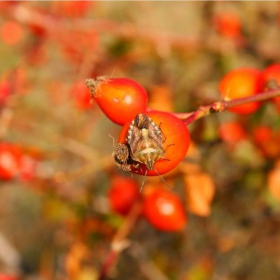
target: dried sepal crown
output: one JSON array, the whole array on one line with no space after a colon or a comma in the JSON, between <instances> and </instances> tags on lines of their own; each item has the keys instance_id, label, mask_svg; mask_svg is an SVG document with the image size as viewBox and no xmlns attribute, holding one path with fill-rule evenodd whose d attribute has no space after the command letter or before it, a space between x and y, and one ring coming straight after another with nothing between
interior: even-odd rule
<instances>
[{"instance_id":1,"label":"dried sepal crown","mask_svg":"<svg viewBox=\"0 0 280 280\"><path fill-rule=\"evenodd\" d=\"M102 82L105 82L109 80L109 77L107 76L98 76L97 78L93 79L86 79L85 83L90 92L91 96L94 97L98 97L97 90L97 89Z\"/></svg>"}]
</instances>

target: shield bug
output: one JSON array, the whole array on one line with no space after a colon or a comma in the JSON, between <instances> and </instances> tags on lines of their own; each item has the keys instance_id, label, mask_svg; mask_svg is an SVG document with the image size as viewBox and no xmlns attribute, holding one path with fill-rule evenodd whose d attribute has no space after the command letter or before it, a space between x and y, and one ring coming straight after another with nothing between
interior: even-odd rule
<instances>
[{"instance_id":1,"label":"shield bug","mask_svg":"<svg viewBox=\"0 0 280 280\"><path fill-rule=\"evenodd\" d=\"M162 178L154 167L155 162L160 159L166 159L162 156L166 153L163 147L163 141L162 132L159 126L150 118L144 114L140 113L135 118L131 123L128 131L127 140L130 148L132 160L144 164L146 167L146 175L148 170L154 170L165 184L169 187L163 178ZM145 182L143 181L140 192Z\"/></svg>"},{"instance_id":2,"label":"shield bug","mask_svg":"<svg viewBox=\"0 0 280 280\"><path fill-rule=\"evenodd\" d=\"M164 157L163 156L165 152L163 148L163 142L161 129L156 125L152 119L145 115L140 112L135 118L130 125L127 137L127 141L130 147L131 151L131 158L136 161L145 164L148 170L153 170L155 162L159 159Z\"/></svg>"}]
</instances>

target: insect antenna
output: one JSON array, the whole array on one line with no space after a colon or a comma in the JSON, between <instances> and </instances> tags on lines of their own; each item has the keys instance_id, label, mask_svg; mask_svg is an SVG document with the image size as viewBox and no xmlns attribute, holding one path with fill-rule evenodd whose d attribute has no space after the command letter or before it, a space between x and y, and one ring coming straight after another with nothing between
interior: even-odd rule
<instances>
[{"instance_id":1,"label":"insect antenna","mask_svg":"<svg viewBox=\"0 0 280 280\"><path fill-rule=\"evenodd\" d=\"M170 186L158 172L154 167L153 171L154 170L164 184L169 188L171 188ZM144 177L145 176L143 181L142 182L139 192L141 192L145 184L147 176L147 172L148 170L146 169L145 173Z\"/></svg>"},{"instance_id":2,"label":"insect antenna","mask_svg":"<svg viewBox=\"0 0 280 280\"><path fill-rule=\"evenodd\" d=\"M113 142L113 146L115 149L115 140L113 136L109 134L109 137L112 138Z\"/></svg>"}]
</instances>

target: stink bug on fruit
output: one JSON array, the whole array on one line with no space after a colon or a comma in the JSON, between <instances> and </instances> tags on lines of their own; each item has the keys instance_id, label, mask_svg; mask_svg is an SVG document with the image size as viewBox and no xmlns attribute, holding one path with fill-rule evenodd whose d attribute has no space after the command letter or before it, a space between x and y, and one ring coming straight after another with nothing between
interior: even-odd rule
<instances>
[{"instance_id":1,"label":"stink bug on fruit","mask_svg":"<svg viewBox=\"0 0 280 280\"><path fill-rule=\"evenodd\" d=\"M118 144L113 154L114 159L119 168L120 168L124 171L131 171L132 169L132 167L137 168L139 164L133 160L132 159L130 153L130 148L128 144L126 144L118 143Z\"/></svg>"},{"instance_id":2,"label":"stink bug on fruit","mask_svg":"<svg viewBox=\"0 0 280 280\"><path fill-rule=\"evenodd\" d=\"M154 167L155 162L159 159L163 159L168 160L163 157L165 153L163 146L163 139L161 130L159 126L150 118L144 114L139 113L131 123L128 131L127 140L131 152L130 157L136 162L142 163L147 167L145 177L147 174L147 170L154 170L165 184L168 185L165 181L160 175ZM140 192L145 182L143 181Z\"/></svg>"},{"instance_id":3,"label":"stink bug on fruit","mask_svg":"<svg viewBox=\"0 0 280 280\"><path fill-rule=\"evenodd\" d=\"M164 157L163 156L165 152L162 145L163 142L162 137L162 133L159 127L147 116L141 113L139 113L132 122L129 128L127 139L128 143L130 146L132 159L138 162L142 163L146 165L147 169L152 170L154 169L154 165L157 160Z\"/></svg>"}]
</instances>

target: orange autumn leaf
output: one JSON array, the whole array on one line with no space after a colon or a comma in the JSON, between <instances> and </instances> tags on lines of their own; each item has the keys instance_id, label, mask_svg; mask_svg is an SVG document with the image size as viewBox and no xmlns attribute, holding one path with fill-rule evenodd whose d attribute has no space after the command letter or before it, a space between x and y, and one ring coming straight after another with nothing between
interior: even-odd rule
<instances>
[{"instance_id":1,"label":"orange autumn leaf","mask_svg":"<svg viewBox=\"0 0 280 280\"><path fill-rule=\"evenodd\" d=\"M77 279L77 275L79 275L82 265L83 260L85 259L88 253L88 250L85 244L78 242L73 244L65 258L65 266L67 274L70 280L71 279Z\"/></svg>"},{"instance_id":2,"label":"orange autumn leaf","mask_svg":"<svg viewBox=\"0 0 280 280\"><path fill-rule=\"evenodd\" d=\"M276 199L280 201L280 160L278 160L277 164L276 162L276 167L271 171L268 174L267 182L268 186L268 188L271 193Z\"/></svg>"},{"instance_id":3,"label":"orange autumn leaf","mask_svg":"<svg viewBox=\"0 0 280 280\"><path fill-rule=\"evenodd\" d=\"M194 214L201 216L208 216L211 211L211 204L214 196L215 190L214 182L210 176L205 173L201 172L194 174L188 175L184 177L187 207L188 211Z\"/></svg>"}]
</instances>

